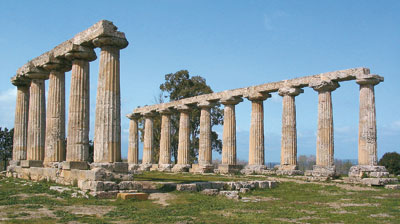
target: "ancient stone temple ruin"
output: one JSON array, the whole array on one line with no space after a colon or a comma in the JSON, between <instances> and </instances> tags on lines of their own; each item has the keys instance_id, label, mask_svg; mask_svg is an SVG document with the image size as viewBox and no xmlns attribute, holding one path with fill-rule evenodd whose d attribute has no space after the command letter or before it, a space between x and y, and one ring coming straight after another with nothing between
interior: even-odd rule
<instances>
[{"instance_id":1,"label":"ancient stone temple ruin","mask_svg":"<svg viewBox=\"0 0 400 224\"><path fill-rule=\"evenodd\" d=\"M115 190L133 190L139 188L133 181L133 173L137 170L154 170L178 172L217 172L222 174L239 172L267 174L273 172L286 175L301 174L297 166L296 112L295 97L303 92L303 88L312 87L318 95L318 130L316 154L317 161L313 170L307 171L305 175L330 177L335 175L332 105L331 93L339 87L339 82L355 80L360 89L360 104L358 165L351 168L350 175L356 178L365 175L373 177L382 177L387 175L385 168L377 165L377 144L374 91L374 86L383 81L383 77L371 74L368 68L357 68L331 72L198 96L161 104L138 108L126 117L130 118L128 158L127 162L121 162L120 66L120 50L129 45L124 33L118 31L112 22L103 20L20 67L11 81L17 88L14 135L13 159L8 168L8 176L39 180L45 179L64 184L77 184L80 188L94 191ZM281 164L277 170L267 170L264 161L265 154L264 141L264 118L263 105L272 92L278 92L283 99L281 157ZM244 168L237 165L236 146L236 126L235 105L243 101L243 97L252 102L249 147L249 164ZM89 63L97 58L94 48L101 47L96 104L94 139L94 163L88 164L89 144ZM222 162L216 170L212 164L210 108L218 102L224 105L224 116ZM195 107L201 108L199 151L198 164L189 164L189 143L190 133L189 112ZM177 164L171 164L171 130L170 117L172 113L180 113L178 156ZM153 148L153 120L154 116L162 116L160 148ZM65 127L65 75L66 71L71 71L71 81L68 114L68 127ZM142 163L138 157L139 147L138 122L139 118L144 118L145 125ZM160 150L159 161L153 161L153 150ZM46 79L49 87L46 108L45 89Z\"/></svg>"}]
</instances>

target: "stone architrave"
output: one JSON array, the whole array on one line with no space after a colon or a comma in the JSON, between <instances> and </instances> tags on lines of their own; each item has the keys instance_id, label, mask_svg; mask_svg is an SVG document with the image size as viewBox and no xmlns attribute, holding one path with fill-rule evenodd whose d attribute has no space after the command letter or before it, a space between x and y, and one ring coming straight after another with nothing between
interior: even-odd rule
<instances>
[{"instance_id":1,"label":"stone architrave","mask_svg":"<svg viewBox=\"0 0 400 224\"><path fill-rule=\"evenodd\" d=\"M224 116L223 137L222 160L222 164L219 164L218 169L218 173L232 173L239 172L242 166L237 165L236 144L236 124L235 109L235 105L243 101L242 97L231 96L224 98L220 101L224 106Z\"/></svg>"},{"instance_id":2,"label":"stone architrave","mask_svg":"<svg viewBox=\"0 0 400 224\"><path fill-rule=\"evenodd\" d=\"M49 84L47 104L46 119L46 127L45 150L44 165L51 167L53 162L61 162L65 160L65 152L66 154L65 145L65 76L65 72L71 70L71 64L68 62L55 59L52 59L52 62L45 65L44 68L50 72L49 77Z\"/></svg>"},{"instance_id":3,"label":"stone architrave","mask_svg":"<svg viewBox=\"0 0 400 224\"><path fill-rule=\"evenodd\" d=\"M359 110L359 132L358 155L358 165L351 167L349 173L349 177L360 177L364 175L371 177L380 177L387 176L388 173L384 166L378 166L377 151L377 137L376 118L375 99L374 86L384 81L383 77L376 75L365 76L357 77L356 83L360 85Z\"/></svg>"},{"instance_id":4,"label":"stone architrave","mask_svg":"<svg viewBox=\"0 0 400 224\"><path fill-rule=\"evenodd\" d=\"M172 110L166 108L158 111L161 115L161 129L160 144L159 159L158 166L158 170L163 171L168 171L172 168L171 159L171 118Z\"/></svg>"},{"instance_id":5,"label":"stone architrave","mask_svg":"<svg viewBox=\"0 0 400 224\"><path fill-rule=\"evenodd\" d=\"M17 87L17 93L15 115L14 127L13 146L13 161L15 165L19 165L20 161L27 159L27 135L28 125L29 103L29 93L30 79L12 79L12 84Z\"/></svg>"},{"instance_id":6,"label":"stone architrave","mask_svg":"<svg viewBox=\"0 0 400 224\"><path fill-rule=\"evenodd\" d=\"M318 92L318 125L316 149L316 164L313 168L312 175L315 176L335 176L334 157L334 139L333 116L332 103L331 92L338 88L339 86L338 82L330 80L317 79L311 81L309 85L313 89Z\"/></svg>"},{"instance_id":7,"label":"stone architrave","mask_svg":"<svg viewBox=\"0 0 400 224\"><path fill-rule=\"evenodd\" d=\"M140 169L143 170L148 170L152 167L153 161L153 142L154 138L153 133L153 119L156 114L154 112L144 113L143 115L145 119L144 133L143 154L142 159L142 163Z\"/></svg>"},{"instance_id":8,"label":"stone architrave","mask_svg":"<svg viewBox=\"0 0 400 224\"><path fill-rule=\"evenodd\" d=\"M89 62L95 60L97 57L93 49L82 46L74 45L73 50L66 54L66 58L72 61L71 81L68 116L67 150L65 164L63 168L67 167L71 169L87 169L87 163L89 152L89 109L90 107L89 100L90 87L89 83L90 79L89 66Z\"/></svg>"},{"instance_id":9,"label":"stone architrave","mask_svg":"<svg viewBox=\"0 0 400 224\"><path fill-rule=\"evenodd\" d=\"M190 107L186 105L181 105L176 108L180 113L179 128L178 154L178 159L177 164L173 167L172 171L175 172L188 172L191 166L189 162L190 146Z\"/></svg>"},{"instance_id":10,"label":"stone architrave","mask_svg":"<svg viewBox=\"0 0 400 224\"><path fill-rule=\"evenodd\" d=\"M120 50L128 46L128 42L126 38L114 37L100 37L93 40L94 45L101 48L100 59L100 63L98 83L96 102L95 128L94 133L94 163L106 163L121 162L121 139L120 90Z\"/></svg>"},{"instance_id":11,"label":"stone architrave","mask_svg":"<svg viewBox=\"0 0 400 224\"><path fill-rule=\"evenodd\" d=\"M264 134L264 116L263 101L272 96L268 93L254 92L248 95L247 98L252 102L251 121L249 143L249 163L242 172L249 173L262 173L263 170L267 169L265 165L265 157Z\"/></svg>"},{"instance_id":12,"label":"stone architrave","mask_svg":"<svg viewBox=\"0 0 400 224\"><path fill-rule=\"evenodd\" d=\"M299 95L299 94L304 92L304 90L300 88L292 87L283 87L279 89L278 94L283 97L282 104L283 104L282 121L282 129L281 152L281 164L278 170L288 171L284 174L291 174L290 172L297 169L297 142L296 119L295 96Z\"/></svg>"},{"instance_id":13,"label":"stone architrave","mask_svg":"<svg viewBox=\"0 0 400 224\"><path fill-rule=\"evenodd\" d=\"M214 167L212 163L212 152L211 131L212 133L211 124L211 109L215 104L208 101L204 101L197 104L197 106L201 109L200 116L200 128L199 145L199 149L198 164L192 164L192 168L191 172L198 173L208 173L214 171Z\"/></svg>"},{"instance_id":14,"label":"stone architrave","mask_svg":"<svg viewBox=\"0 0 400 224\"><path fill-rule=\"evenodd\" d=\"M28 125L27 154L27 158L29 165L23 164L24 167L38 166L42 166L43 161L44 157L45 137L46 116L45 105L45 80L48 79L48 73L38 68L34 68L31 73L28 74L28 77L32 79L30 87L29 111Z\"/></svg>"}]
</instances>

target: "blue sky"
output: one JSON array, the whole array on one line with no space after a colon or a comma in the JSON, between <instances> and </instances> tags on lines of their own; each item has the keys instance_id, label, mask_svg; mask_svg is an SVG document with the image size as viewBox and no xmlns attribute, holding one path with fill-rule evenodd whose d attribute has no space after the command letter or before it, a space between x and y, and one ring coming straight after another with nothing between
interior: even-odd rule
<instances>
[{"instance_id":1,"label":"blue sky","mask_svg":"<svg viewBox=\"0 0 400 224\"><path fill-rule=\"evenodd\" d=\"M382 156L385 152L400 151L400 102L397 97L400 80L398 69L400 54L400 1L216 1L100 1L12 1L2 0L0 4L0 26L2 31L0 37L0 105L0 127L13 127L16 89L9 81L19 67L31 59L49 50L102 19L113 21L120 31L124 32L131 45L121 51L122 155L127 157L128 121L124 116L138 106L154 103L165 74L187 68L191 75L199 75L205 78L214 91L220 91L354 67L369 67L371 72L385 77L385 82L375 86L378 128L378 157ZM335 133L335 158L356 159L358 136L358 85L353 81L343 83L333 94L333 102ZM317 92L305 87L305 93L296 97L298 134L298 155L315 155L315 148L317 121ZM281 96L274 95L264 103L265 112L266 162L279 161L280 153L281 111ZM237 131L238 159L247 160L251 104L245 99L237 108ZM91 63L91 139L93 135L98 65L98 60ZM68 107L70 73L66 73L66 95ZM214 127L216 131L222 134L222 127Z\"/></svg>"}]
</instances>

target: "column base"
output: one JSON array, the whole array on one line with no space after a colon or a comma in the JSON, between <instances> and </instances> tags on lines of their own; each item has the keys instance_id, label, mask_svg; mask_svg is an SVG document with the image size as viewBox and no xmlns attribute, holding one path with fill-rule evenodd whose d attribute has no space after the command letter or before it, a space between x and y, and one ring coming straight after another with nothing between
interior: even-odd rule
<instances>
[{"instance_id":1,"label":"column base","mask_svg":"<svg viewBox=\"0 0 400 224\"><path fill-rule=\"evenodd\" d=\"M188 170L190 171L188 172L195 173L213 173L214 171L214 165L210 164L192 164L192 168Z\"/></svg>"},{"instance_id":2,"label":"column base","mask_svg":"<svg viewBox=\"0 0 400 224\"><path fill-rule=\"evenodd\" d=\"M43 161L41 160L21 160L20 164L22 168L37 167L43 167Z\"/></svg>"},{"instance_id":3,"label":"column base","mask_svg":"<svg viewBox=\"0 0 400 224\"><path fill-rule=\"evenodd\" d=\"M139 167L139 171L150 171L150 169L151 169L153 164L140 164Z\"/></svg>"},{"instance_id":4,"label":"column base","mask_svg":"<svg viewBox=\"0 0 400 224\"><path fill-rule=\"evenodd\" d=\"M243 168L242 165L237 165L223 164L219 164L218 166L217 173L222 174L232 174L239 173L242 168Z\"/></svg>"},{"instance_id":5,"label":"column base","mask_svg":"<svg viewBox=\"0 0 400 224\"><path fill-rule=\"evenodd\" d=\"M87 170L89 167L88 162L84 161L64 161L62 164L62 169L65 170L77 169L78 170Z\"/></svg>"},{"instance_id":6,"label":"column base","mask_svg":"<svg viewBox=\"0 0 400 224\"><path fill-rule=\"evenodd\" d=\"M303 171L298 170L298 166L296 165L279 165L278 168L278 170L276 170L276 174L279 175L286 175L291 176L298 175L302 175L304 174Z\"/></svg>"},{"instance_id":7,"label":"column base","mask_svg":"<svg viewBox=\"0 0 400 224\"><path fill-rule=\"evenodd\" d=\"M364 165L355 165L357 166L352 166L349 171L349 177L352 178L360 178L358 179L365 178L376 178L387 177L389 176L389 172L387 170L384 166Z\"/></svg>"},{"instance_id":8,"label":"column base","mask_svg":"<svg viewBox=\"0 0 400 224\"><path fill-rule=\"evenodd\" d=\"M173 172L189 172L189 170L191 167L191 165L189 164L175 164L171 170Z\"/></svg>"},{"instance_id":9,"label":"column base","mask_svg":"<svg viewBox=\"0 0 400 224\"><path fill-rule=\"evenodd\" d=\"M245 175L252 174L264 174L266 170L268 170L266 166L264 165L246 165L241 171L242 174L247 174Z\"/></svg>"},{"instance_id":10,"label":"column base","mask_svg":"<svg viewBox=\"0 0 400 224\"><path fill-rule=\"evenodd\" d=\"M173 164L153 164L152 168L149 170L152 171L169 172L171 172L171 168L173 167Z\"/></svg>"},{"instance_id":11,"label":"column base","mask_svg":"<svg viewBox=\"0 0 400 224\"><path fill-rule=\"evenodd\" d=\"M115 162L113 163L94 163L90 164L90 169L101 168L105 169L111 172L122 173L128 173L129 165L127 162Z\"/></svg>"},{"instance_id":12,"label":"column base","mask_svg":"<svg viewBox=\"0 0 400 224\"><path fill-rule=\"evenodd\" d=\"M313 170L306 170L305 172L305 176L322 177L335 177L336 175L336 171L335 166L328 166L314 165L313 168Z\"/></svg>"}]
</instances>

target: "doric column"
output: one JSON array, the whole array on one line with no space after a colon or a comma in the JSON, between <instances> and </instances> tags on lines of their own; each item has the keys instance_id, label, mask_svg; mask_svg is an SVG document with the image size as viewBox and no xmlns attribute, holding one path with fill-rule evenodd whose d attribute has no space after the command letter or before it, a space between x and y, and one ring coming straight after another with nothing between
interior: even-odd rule
<instances>
[{"instance_id":1,"label":"doric column","mask_svg":"<svg viewBox=\"0 0 400 224\"><path fill-rule=\"evenodd\" d=\"M383 81L383 78L379 76L370 76L368 77L362 77L357 79L356 82L360 85L359 112L359 133L358 156L358 164L363 165L376 166L378 161L377 160L377 139L376 118L375 99L374 90L374 86Z\"/></svg>"},{"instance_id":2,"label":"doric column","mask_svg":"<svg viewBox=\"0 0 400 224\"><path fill-rule=\"evenodd\" d=\"M171 150L170 152L171 141L170 137L171 133L171 126L170 117L172 113L173 112L169 109L163 109L158 111L161 115L161 133L160 142L159 163L159 167L160 165L164 166L158 168L164 168L165 166L170 167L171 165Z\"/></svg>"},{"instance_id":3,"label":"doric column","mask_svg":"<svg viewBox=\"0 0 400 224\"><path fill-rule=\"evenodd\" d=\"M189 114L190 112L190 108L186 105L181 105L176 108L180 113L179 128L178 153L178 159L177 164L173 167L173 171L176 172L186 172L189 170L190 166L189 162L190 150L190 118Z\"/></svg>"},{"instance_id":4,"label":"doric column","mask_svg":"<svg viewBox=\"0 0 400 224\"><path fill-rule=\"evenodd\" d=\"M210 101L206 101L198 103L198 107L201 108L200 121L200 126L199 147L199 156L198 161L199 165L208 165L212 164L212 152L211 131L211 109L214 105L215 104L208 102Z\"/></svg>"},{"instance_id":5,"label":"doric column","mask_svg":"<svg viewBox=\"0 0 400 224\"><path fill-rule=\"evenodd\" d=\"M281 151L281 161L280 170L293 170L297 169L297 142L296 119L295 96L299 95L299 94L304 92L301 88L291 87L284 87L278 90L278 94L284 98L282 102L283 106L282 119L282 128Z\"/></svg>"},{"instance_id":6,"label":"doric column","mask_svg":"<svg viewBox=\"0 0 400 224\"><path fill-rule=\"evenodd\" d=\"M110 37L98 37L93 42L94 45L101 48L100 59L100 63L98 83L96 102L95 128L94 133L94 163L121 162L121 135L120 94L120 49L124 48L128 45L128 41L124 38Z\"/></svg>"},{"instance_id":7,"label":"doric column","mask_svg":"<svg viewBox=\"0 0 400 224\"><path fill-rule=\"evenodd\" d=\"M139 151L139 144L138 125L138 121L140 117L140 115L131 114L128 118L130 119L129 132L128 154L128 163L133 164L138 164L139 162L139 155L138 157Z\"/></svg>"},{"instance_id":8,"label":"doric column","mask_svg":"<svg viewBox=\"0 0 400 224\"><path fill-rule=\"evenodd\" d=\"M47 104L46 119L46 128L45 151L45 156L44 163L51 166L50 162L60 162L65 160L65 89L65 72L71 69L71 64L66 61L56 60L58 59L52 59L52 62L45 65L44 68L50 72L49 77L49 84Z\"/></svg>"},{"instance_id":9,"label":"doric column","mask_svg":"<svg viewBox=\"0 0 400 224\"><path fill-rule=\"evenodd\" d=\"M152 112L148 112L148 113L143 114L145 118L144 137L143 151L142 164L145 165L151 165L153 162L153 117L156 115Z\"/></svg>"},{"instance_id":10,"label":"doric column","mask_svg":"<svg viewBox=\"0 0 400 224\"><path fill-rule=\"evenodd\" d=\"M226 98L221 99L221 102L224 106L224 116L223 137L222 160L222 164L219 165L218 169L220 173L227 173L238 172L240 168L236 164L237 160L236 156L236 126L235 109L235 105L243 101L244 100L240 97L231 96Z\"/></svg>"},{"instance_id":11,"label":"doric column","mask_svg":"<svg viewBox=\"0 0 400 224\"><path fill-rule=\"evenodd\" d=\"M67 148L66 159L69 165L63 166L64 169L68 169L72 168L83 169L87 168L86 160L88 160L89 148L89 107L90 109L89 98L90 89L89 80L89 62L94 60L97 58L93 49L81 46L75 45L69 53L66 54L67 59L71 60L72 62L71 82L69 103L68 118Z\"/></svg>"},{"instance_id":12,"label":"doric column","mask_svg":"<svg viewBox=\"0 0 400 224\"><path fill-rule=\"evenodd\" d=\"M13 85L17 86L17 94L15 114L14 128L13 145L13 160L18 166L20 160L27 160L27 133L28 125L29 103L29 90L30 80L26 79L13 79L12 82Z\"/></svg>"},{"instance_id":13,"label":"doric column","mask_svg":"<svg viewBox=\"0 0 400 224\"><path fill-rule=\"evenodd\" d=\"M48 73L39 69L34 68L32 73L29 73L28 77L32 79L30 87L30 93L28 123L27 155L27 160L33 162L27 162L30 164L25 166L42 166L42 162L44 158L45 134L45 120L46 116L45 105L45 81L48 77Z\"/></svg>"},{"instance_id":14,"label":"doric column","mask_svg":"<svg viewBox=\"0 0 400 224\"><path fill-rule=\"evenodd\" d=\"M246 169L249 172L261 172L261 170L266 169L265 165L264 142L264 116L263 101L272 96L267 93L254 92L250 94L247 97L252 103L251 121L249 143L249 163Z\"/></svg>"}]
</instances>

